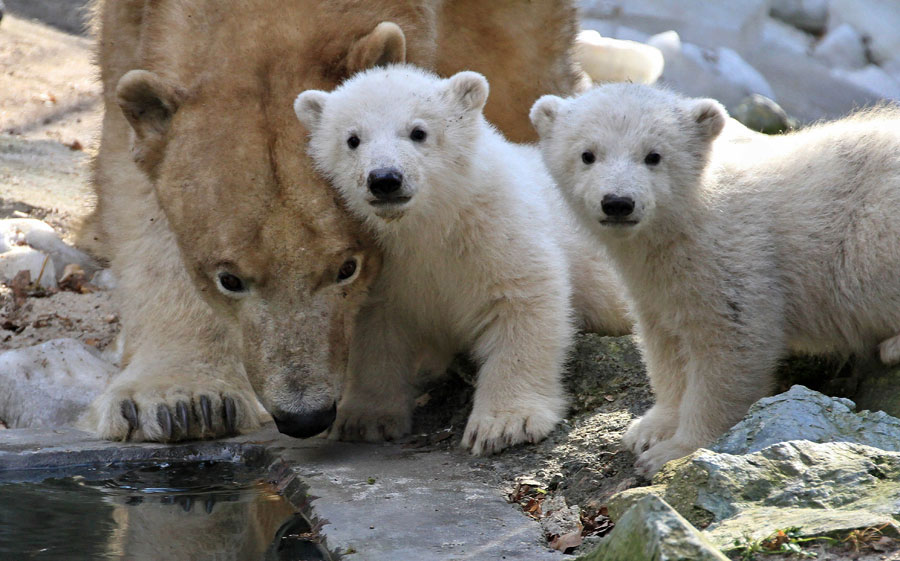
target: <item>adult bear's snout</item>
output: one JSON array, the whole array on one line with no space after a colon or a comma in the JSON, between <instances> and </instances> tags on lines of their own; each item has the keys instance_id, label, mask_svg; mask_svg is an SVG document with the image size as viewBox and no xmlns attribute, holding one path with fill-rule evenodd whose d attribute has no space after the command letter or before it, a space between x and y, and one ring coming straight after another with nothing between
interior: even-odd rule
<instances>
[{"instance_id":1,"label":"adult bear's snout","mask_svg":"<svg viewBox=\"0 0 900 561\"><path fill-rule=\"evenodd\" d=\"M331 406L318 410L300 413L281 413L272 415L277 428L281 433L298 438L306 438L314 436L324 431L330 427L336 418L336 404L333 402Z\"/></svg>"}]
</instances>

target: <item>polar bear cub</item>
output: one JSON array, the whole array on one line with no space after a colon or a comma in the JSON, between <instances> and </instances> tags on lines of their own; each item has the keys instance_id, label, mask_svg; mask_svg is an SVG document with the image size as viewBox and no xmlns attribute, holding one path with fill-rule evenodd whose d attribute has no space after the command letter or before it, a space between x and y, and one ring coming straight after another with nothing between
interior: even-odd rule
<instances>
[{"instance_id":1,"label":"polar bear cub","mask_svg":"<svg viewBox=\"0 0 900 561\"><path fill-rule=\"evenodd\" d=\"M776 362L790 350L808 353L869 353L878 349L883 362L900 361L900 128L900 110L883 108L782 136L769 137L739 130L719 103L708 99L690 99L647 86L615 84L596 88L573 100L546 95L533 106L530 117L540 135L543 156L563 192L609 251L631 297L656 404L628 429L623 441L639 455L638 466L646 473L656 472L664 463L712 442L745 414L750 404L770 392Z\"/></svg>"},{"instance_id":2,"label":"polar bear cub","mask_svg":"<svg viewBox=\"0 0 900 561\"><path fill-rule=\"evenodd\" d=\"M393 439L409 432L416 385L422 372L443 373L455 352L470 351L480 366L473 406L462 441L475 454L493 453L511 444L541 440L555 427L567 408L560 372L573 334L572 284L590 278L601 297L585 303L587 324L601 331L629 332L621 290L608 266L585 268L597 255L590 238L575 233L572 218L543 164L537 148L509 143L483 118L482 109L488 97L488 81L478 73L464 71L446 80L407 64L361 72L330 93L311 90L298 95L294 110L310 133L309 152L320 171L329 178L350 210L369 225L384 251L382 270L356 323L348 370L331 438L373 440ZM570 252L585 259L570 274Z\"/></svg>"}]
</instances>

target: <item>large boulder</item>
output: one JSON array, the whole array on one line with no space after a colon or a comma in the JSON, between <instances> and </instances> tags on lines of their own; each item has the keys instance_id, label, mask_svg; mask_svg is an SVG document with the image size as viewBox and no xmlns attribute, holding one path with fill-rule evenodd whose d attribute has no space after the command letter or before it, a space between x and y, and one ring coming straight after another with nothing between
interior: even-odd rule
<instances>
[{"instance_id":1,"label":"large boulder","mask_svg":"<svg viewBox=\"0 0 900 561\"><path fill-rule=\"evenodd\" d=\"M874 412L866 410L856 414L854 401L844 398L833 398L796 384L787 392L760 400L751 407L746 417L709 448L716 452L732 454L746 454L756 452L780 442L799 440L806 440L819 443L836 442L847 442L866 445L884 450L900 452L900 420L881 411Z\"/></svg>"},{"instance_id":2,"label":"large boulder","mask_svg":"<svg viewBox=\"0 0 900 561\"><path fill-rule=\"evenodd\" d=\"M593 551L580 557L575 561L724 561L728 559L712 545L705 537L663 500L653 495L647 495L636 502L619 520L614 531Z\"/></svg>"},{"instance_id":3,"label":"large boulder","mask_svg":"<svg viewBox=\"0 0 900 561\"><path fill-rule=\"evenodd\" d=\"M114 365L101 358L96 350L74 339L58 339L38 345L0 353L0 419L10 428L43 428L73 424L83 412L91 401L104 389L117 369Z\"/></svg>"}]
</instances>

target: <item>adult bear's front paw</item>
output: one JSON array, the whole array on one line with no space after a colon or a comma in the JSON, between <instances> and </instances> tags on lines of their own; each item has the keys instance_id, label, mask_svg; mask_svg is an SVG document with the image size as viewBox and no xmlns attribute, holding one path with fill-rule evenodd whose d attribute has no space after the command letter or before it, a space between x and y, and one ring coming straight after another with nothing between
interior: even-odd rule
<instances>
[{"instance_id":1,"label":"adult bear's front paw","mask_svg":"<svg viewBox=\"0 0 900 561\"><path fill-rule=\"evenodd\" d=\"M116 384L109 388L92 403L82 422L88 429L107 440L172 442L184 440L224 437L258 428L263 414L253 392L219 380L194 383L172 379L167 381L155 378Z\"/></svg>"}]
</instances>

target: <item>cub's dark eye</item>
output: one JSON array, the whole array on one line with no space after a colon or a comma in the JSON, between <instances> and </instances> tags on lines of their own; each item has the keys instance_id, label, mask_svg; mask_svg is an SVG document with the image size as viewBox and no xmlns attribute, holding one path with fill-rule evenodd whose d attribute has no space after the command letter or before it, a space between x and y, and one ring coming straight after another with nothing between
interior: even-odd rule
<instances>
[{"instance_id":1,"label":"cub's dark eye","mask_svg":"<svg viewBox=\"0 0 900 561\"><path fill-rule=\"evenodd\" d=\"M421 142L425 140L427 136L426 132L420 128L416 127L411 131L410 135L410 139L416 142Z\"/></svg>"},{"instance_id":2,"label":"cub's dark eye","mask_svg":"<svg viewBox=\"0 0 900 561\"><path fill-rule=\"evenodd\" d=\"M661 159L661 155L655 151L651 151L651 152L647 154L644 161L646 165L650 166L654 166L660 163Z\"/></svg>"},{"instance_id":3,"label":"cub's dark eye","mask_svg":"<svg viewBox=\"0 0 900 561\"><path fill-rule=\"evenodd\" d=\"M228 292L238 293L246 291L246 286L243 280L232 274L223 272L218 274L218 283L222 289Z\"/></svg>"},{"instance_id":4,"label":"cub's dark eye","mask_svg":"<svg viewBox=\"0 0 900 561\"><path fill-rule=\"evenodd\" d=\"M350 149L354 149L358 147L360 143L360 139L356 135L352 135L347 139L347 143Z\"/></svg>"},{"instance_id":5,"label":"cub's dark eye","mask_svg":"<svg viewBox=\"0 0 900 561\"><path fill-rule=\"evenodd\" d=\"M595 162L596 158L594 153L590 151L586 151L582 153L581 158L584 163L589 165Z\"/></svg>"},{"instance_id":6,"label":"cub's dark eye","mask_svg":"<svg viewBox=\"0 0 900 561\"><path fill-rule=\"evenodd\" d=\"M337 279L338 283L344 281L352 277L356 273L358 265L357 266L357 261L354 257L344 262L341 266L338 272Z\"/></svg>"}]
</instances>

